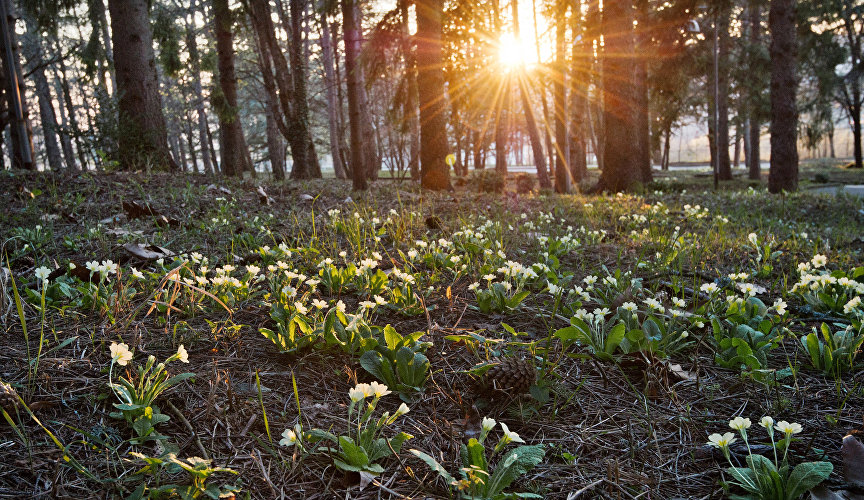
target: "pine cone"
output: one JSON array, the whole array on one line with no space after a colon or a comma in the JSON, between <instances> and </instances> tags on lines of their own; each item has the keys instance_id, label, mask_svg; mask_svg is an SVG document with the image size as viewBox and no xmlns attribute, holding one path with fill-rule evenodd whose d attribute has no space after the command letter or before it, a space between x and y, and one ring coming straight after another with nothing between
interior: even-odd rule
<instances>
[{"instance_id":1,"label":"pine cone","mask_svg":"<svg viewBox=\"0 0 864 500\"><path fill-rule=\"evenodd\" d=\"M512 395L527 393L536 380L536 372L532 361L509 358L499 363L492 366L485 374L485 385L488 390L506 392Z\"/></svg>"},{"instance_id":2,"label":"pine cone","mask_svg":"<svg viewBox=\"0 0 864 500\"><path fill-rule=\"evenodd\" d=\"M10 413L18 406L18 398L15 389L8 384L0 380L0 407Z\"/></svg>"}]
</instances>

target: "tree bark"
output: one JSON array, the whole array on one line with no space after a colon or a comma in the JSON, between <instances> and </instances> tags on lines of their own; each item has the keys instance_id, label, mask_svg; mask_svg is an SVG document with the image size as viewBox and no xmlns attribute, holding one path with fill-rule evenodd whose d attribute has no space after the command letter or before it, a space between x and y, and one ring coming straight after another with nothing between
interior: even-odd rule
<instances>
[{"instance_id":1,"label":"tree bark","mask_svg":"<svg viewBox=\"0 0 864 500\"><path fill-rule=\"evenodd\" d=\"M761 122L756 103L759 96L757 89L751 87L750 104L750 110L748 114L748 125L745 140L749 143L746 163L748 168L748 178L752 180L761 180L760 140ZM753 74L763 69L755 67L757 62L754 55L756 46L761 43L761 18L759 0L750 0L748 5L749 35L749 41L751 45L751 53L750 70Z\"/></svg>"},{"instance_id":2,"label":"tree bark","mask_svg":"<svg viewBox=\"0 0 864 500\"><path fill-rule=\"evenodd\" d=\"M771 59L771 150L769 178L769 192L796 191L798 182L797 123L798 116L796 102L797 79L795 73L795 62L797 58L796 23L796 0L771 0L769 16L769 25L771 33L770 55Z\"/></svg>"},{"instance_id":3,"label":"tree bark","mask_svg":"<svg viewBox=\"0 0 864 500\"><path fill-rule=\"evenodd\" d=\"M313 177L310 161L311 138L309 128L309 118L306 87L306 74L303 60L302 21L303 11L303 0L289 0L290 14L290 33L289 56L293 86L293 103L294 107L291 122L291 127L295 133L307 140L299 141L297 151L291 149L294 162L291 173L291 179L304 179ZM317 176L320 177L320 170Z\"/></svg>"},{"instance_id":4,"label":"tree bark","mask_svg":"<svg viewBox=\"0 0 864 500\"><path fill-rule=\"evenodd\" d=\"M446 107L443 72L443 62L441 40L442 32L443 0L418 0L416 4L417 26L417 47L418 89L420 116L420 148L421 186L427 189L440 190L451 189L449 168L445 162L447 151L446 120L445 113Z\"/></svg>"},{"instance_id":5,"label":"tree bark","mask_svg":"<svg viewBox=\"0 0 864 500\"><path fill-rule=\"evenodd\" d=\"M637 0L638 26L636 30L636 53L640 56L635 59L634 70L634 102L637 112L635 117L636 123L636 158L640 181L645 184L651 183L653 179L651 159L649 101L649 94L647 60L650 56L649 35L647 31L648 17L648 0Z\"/></svg>"},{"instance_id":6,"label":"tree bark","mask_svg":"<svg viewBox=\"0 0 864 500\"><path fill-rule=\"evenodd\" d=\"M586 127L586 122L588 110L588 101L587 97L589 77L589 70L591 63L591 54L586 49L587 44L584 26L584 18L581 13L581 0L575 4L571 17L572 47L571 76L570 81L571 120L570 135L570 163L573 179L577 183L583 180L587 174Z\"/></svg>"},{"instance_id":7,"label":"tree bark","mask_svg":"<svg viewBox=\"0 0 864 500\"><path fill-rule=\"evenodd\" d=\"M244 143L237 101L237 83L235 72L232 26L233 22L232 15L227 0L212 0L212 6L219 75L219 87L221 95L216 96L214 106L218 115L223 143L221 154L222 174L229 176L242 176L246 166L245 153L243 149Z\"/></svg>"},{"instance_id":8,"label":"tree bark","mask_svg":"<svg viewBox=\"0 0 864 500\"><path fill-rule=\"evenodd\" d=\"M723 0L718 16L716 29L718 30L718 62L719 72L717 76L718 92L718 102L716 103L718 115L717 129L715 138L719 155L718 160L718 179L723 180L732 180L732 175L729 151L730 145L729 120L729 82L730 46L729 26L730 22L730 6L727 0Z\"/></svg>"},{"instance_id":9,"label":"tree bark","mask_svg":"<svg viewBox=\"0 0 864 500\"><path fill-rule=\"evenodd\" d=\"M321 54L324 73L324 83L326 91L330 152L335 173L337 178L346 179L348 175L346 167L343 161L338 114L337 86L339 82L335 77L333 65L334 61L332 39L326 14L322 14L320 19L321 37Z\"/></svg>"},{"instance_id":10,"label":"tree bark","mask_svg":"<svg viewBox=\"0 0 864 500\"><path fill-rule=\"evenodd\" d=\"M2 51L2 59L5 78L10 128L12 167L30 170L36 169L33 152L32 131L29 120L29 113L25 95L26 88L20 63L20 57L17 37L15 31L15 17L14 10L11 0L0 0L0 39L0 51Z\"/></svg>"},{"instance_id":11,"label":"tree bark","mask_svg":"<svg viewBox=\"0 0 864 500\"><path fill-rule=\"evenodd\" d=\"M559 193L566 193L570 191L571 183L569 140L567 128L567 118L568 114L566 88L567 90L566 65L566 57L567 3L563 0L557 0L556 43L555 77L553 83L554 105L555 141L555 191Z\"/></svg>"},{"instance_id":12,"label":"tree bark","mask_svg":"<svg viewBox=\"0 0 864 500\"><path fill-rule=\"evenodd\" d=\"M604 3L601 26L605 42L602 55L603 86L604 146L603 169L598 188L615 192L630 189L639 178L639 172L635 165L634 150L633 145L637 143L636 132L632 118L636 112L633 100L634 93L631 68L634 53L632 0L608 0Z\"/></svg>"},{"instance_id":13,"label":"tree bark","mask_svg":"<svg viewBox=\"0 0 864 500\"><path fill-rule=\"evenodd\" d=\"M153 165L174 170L179 168L169 155L165 121L161 105L151 31L149 21L147 0L109 0L118 95L119 157L121 167L136 169Z\"/></svg>"},{"instance_id":14,"label":"tree bark","mask_svg":"<svg viewBox=\"0 0 864 500\"><path fill-rule=\"evenodd\" d=\"M418 113L417 80L417 69L413 38L409 33L409 25L408 0L402 0L400 4L402 23L403 48L406 84L406 93L404 118L406 122L409 138L409 169L413 180L420 180L419 155L420 147Z\"/></svg>"},{"instance_id":15,"label":"tree bark","mask_svg":"<svg viewBox=\"0 0 864 500\"><path fill-rule=\"evenodd\" d=\"M189 60L191 68L191 77L193 81L193 87L196 102L195 105L197 118L198 138L200 145L203 164L205 173L209 175L214 172L209 146L207 122L203 92L201 80L201 70L200 57L194 27L191 23L186 23L186 36L187 50L189 54ZM192 0L190 8L190 17L194 18L196 11L196 0Z\"/></svg>"},{"instance_id":16,"label":"tree bark","mask_svg":"<svg viewBox=\"0 0 864 500\"><path fill-rule=\"evenodd\" d=\"M359 80L359 74L357 70L360 47L359 32L356 26L354 0L341 0L342 9L345 50L345 64L350 136L350 150L352 177L352 186L355 191L367 190L367 172L363 150L361 134L362 128L361 121L359 88L362 84Z\"/></svg>"},{"instance_id":17,"label":"tree bark","mask_svg":"<svg viewBox=\"0 0 864 500\"><path fill-rule=\"evenodd\" d=\"M63 161L57 135L58 126L49 83L46 76L41 43L41 39L35 19L24 8L22 12L27 30L24 39L27 58L35 85L39 106L43 137L49 168L58 172L63 166Z\"/></svg>"}]
</instances>

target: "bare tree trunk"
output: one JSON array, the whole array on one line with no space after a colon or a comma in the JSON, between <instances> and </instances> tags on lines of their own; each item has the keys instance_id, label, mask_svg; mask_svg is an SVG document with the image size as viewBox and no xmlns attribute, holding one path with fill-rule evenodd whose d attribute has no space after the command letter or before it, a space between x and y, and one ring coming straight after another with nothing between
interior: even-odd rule
<instances>
[{"instance_id":1,"label":"bare tree trunk","mask_svg":"<svg viewBox=\"0 0 864 500\"><path fill-rule=\"evenodd\" d=\"M635 112L633 99L634 93L632 78L628 78L634 55L632 0L619 0L604 3L602 15L602 30L605 43L602 54L604 122L604 163L598 189L616 192L630 189L640 178L638 169L634 164L633 145L637 143L636 132L632 117Z\"/></svg>"},{"instance_id":2,"label":"bare tree trunk","mask_svg":"<svg viewBox=\"0 0 864 500\"><path fill-rule=\"evenodd\" d=\"M42 127L42 132L49 166L51 170L57 171L63 168L63 161L57 135L58 126L50 88L45 72L45 68L42 53L41 41L35 19L28 14L27 10L23 8L22 12L27 31L24 37L27 58L35 85L40 112L40 119Z\"/></svg>"},{"instance_id":3,"label":"bare tree trunk","mask_svg":"<svg viewBox=\"0 0 864 500\"><path fill-rule=\"evenodd\" d=\"M771 35L770 53L771 59L771 151L769 179L769 192L797 191L798 179L797 126L798 116L796 101L797 80L795 73L795 62L797 58L796 23L795 16L796 0L772 0L770 5L769 24Z\"/></svg>"},{"instance_id":4,"label":"bare tree trunk","mask_svg":"<svg viewBox=\"0 0 864 500\"><path fill-rule=\"evenodd\" d=\"M15 24L15 16L11 0L0 0L0 44L5 78L8 109L10 116L10 131L12 146L11 153L12 167L33 170L37 169L33 156L32 133L29 121L29 112L25 97L25 84L21 70L18 43L14 28Z\"/></svg>"},{"instance_id":5,"label":"bare tree trunk","mask_svg":"<svg viewBox=\"0 0 864 500\"><path fill-rule=\"evenodd\" d=\"M55 82L54 89L59 98L58 108L60 116L60 123L59 134L60 142L64 157L65 162L68 169L72 170L76 169L75 159L71 139L69 133L70 128L66 114L66 109L63 100L63 91L60 78L58 72L55 67Z\"/></svg>"},{"instance_id":6,"label":"bare tree trunk","mask_svg":"<svg viewBox=\"0 0 864 500\"><path fill-rule=\"evenodd\" d=\"M405 69L406 87L405 111L404 115L409 135L409 169L413 180L420 180L419 155L420 147L419 136L417 84L417 67L412 38L409 34L409 27L408 0L402 0L400 4L402 23L403 49Z\"/></svg>"},{"instance_id":7,"label":"bare tree trunk","mask_svg":"<svg viewBox=\"0 0 864 500\"><path fill-rule=\"evenodd\" d=\"M359 88L362 84L357 69L359 56L361 51L360 47L359 32L356 24L354 0L341 0L345 49L345 59L350 136L350 144L352 179L353 191L367 190L367 172L363 150L361 134L363 129L361 123L360 101Z\"/></svg>"},{"instance_id":8,"label":"bare tree trunk","mask_svg":"<svg viewBox=\"0 0 864 500\"><path fill-rule=\"evenodd\" d=\"M528 131L532 152L537 171L539 185L543 189L552 189L552 185L549 178L543 146L536 120L527 80L529 76L525 73L516 74L516 78L520 93L521 101L523 110L526 120L526 127ZM513 20L514 36L516 40L520 40L520 32L518 12L518 0L510 0Z\"/></svg>"},{"instance_id":9,"label":"bare tree trunk","mask_svg":"<svg viewBox=\"0 0 864 500\"><path fill-rule=\"evenodd\" d=\"M571 75L570 82L571 119L570 136L570 165L574 181L578 183L584 179L587 174L586 129L586 119L588 111L588 83L590 78L588 70L591 63L591 54L586 50L587 36L584 30L584 18L581 12L582 2L578 1L574 6L571 17L572 49Z\"/></svg>"},{"instance_id":10,"label":"bare tree trunk","mask_svg":"<svg viewBox=\"0 0 864 500\"><path fill-rule=\"evenodd\" d=\"M301 136L304 140L298 142L298 150L291 149L294 162L291 173L291 179L305 179L313 176L310 166L310 150L312 146L309 134L309 119L306 86L306 74L303 59L303 47L301 22L303 13L303 0L289 0L291 22L290 27L289 61L291 69L293 86L293 109L292 118L290 122L293 132ZM316 176L320 177L320 170Z\"/></svg>"},{"instance_id":11,"label":"bare tree trunk","mask_svg":"<svg viewBox=\"0 0 864 500\"><path fill-rule=\"evenodd\" d=\"M759 94L750 96L751 103L750 104L751 109L748 115L748 123L747 132L745 140L748 144L749 153L747 155L748 178L752 180L761 180L761 172L760 143L761 120L758 113L755 109L755 99ZM760 0L750 0L748 4L749 41L752 46L760 44L761 33L762 29L761 27ZM750 71L759 71L755 66L755 56L751 56L750 67Z\"/></svg>"},{"instance_id":12,"label":"bare tree trunk","mask_svg":"<svg viewBox=\"0 0 864 500\"><path fill-rule=\"evenodd\" d=\"M191 171L194 173L199 173L198 161L193 139L194 137L194 130L192 118L187 108L185 113L184 128L184 132L189 150L190 160L192 168Z\"/></svg>"},{"instance_id":13,"label":"bare tree trunk","mask_svg":"<svg viewBox=\"0 0 864 500\"><path fill-rule=\"evenodd\" d=\"M232 27L233 19L227 0L212 0L212 8L219 75L219 87L222 95L212 96L219 120L223 143L223 147L220 151L221 155L222 173L228 176L242 176L246 164L242 131L238 110L237 97L237 82L235 74L234 55Z\"/></svg>"},{"instance_id":14,"label":"bare tree trunk","mask_svg":"<svg viewBox=\"0 0 864 500\"><path fill-rule=\"evenodd\" d=\"M168 148L165 120L162 110L148 12L148 0L110 0L109 4L118 89L119 129L119 157L122 168L143 168L153 164L175 170L179 168L170 156Z\"/></svg>"},{"instance_id":15,"label":"bare tree trunk","mask_svg":"<svg viewBox=\"0 0 864 500\"><path fill-rule=\"evenodd\" d=\"M730 37L729 33L730 15L730 9L729 0L721 0L722 6L718 15L717 25L715 29L719 30L718 35L718 63L719 71L717 79L718 85L718 103L717 101L718 120L716 138L719 152L718 165L718 176L720 180L731 180L732 176L729 152L729 140L730 136L729 129L729 79L728 72L730 61Z\"/></svg>"},{"instance_id":16,"label":"bare tree trunk","mask_svg":"<svg viewBox=\"0 0 864 500\"><path fill-rule=\"evenodd\" d=\"M334 60L332 39L326 14L322 14L320 19L321 37L321 60L324 70L324 84L326 90L330 152L336 177L345 180L348 176L341 151L341 143L338 116L337 85L339 84L335 77L333 65Z\"/></svg>"},{"instance_id":17,"label":"bare tree trunk","mask_svg":"<svg viewBox=\"0 0 864 500\"><path fill-rule=\"evenodd\" d=\"M566 88L567 90L566 67L566 58L567 2L563 0L557 0L556 41L556 56L553 86L554 98L555 146L555 191L559 193L566 193L570 191L571 172L568 163L570 159L569 142L567 127L567 118L568 114Z\"/></svg>"},{"instance_id":18,"label":"bare tree trunk","mask_svg":"<svg viewBox=\"0 0 864 500\"><path fill-rule=\"evenodd\" d=\"M445 162L447 152L446 109L443 72L443 61L441 41L444 0L418 0L416 4L417 24L417 49L418 87L420 118L420 142L421 186L426 189L439 190L451 189L449 168Z\"/></svg>"},{"instance_id":19,"label":"bare tree trunk","mask_svg":"<svg viewBox=\"0 0 864 500\"><path fill-rule=\"evenodd\" d=\"M510 93L512 88L512 81L509 75L502 75L500 91L496 93L496 101L494 105L495 119L495 129L494 133L495 147L495 169L504 179L507 175L507 157L509 126L510 117L509 106ZM501 34L502 30L501 14L499 4L499 0L492 0L493 17L495 32Z\"/></svg>"},{"instance_id":20,"label":"bare tree trunk","mask_svg":"<svg viewBox=\"0 0 864 500\"><path fill-rule=\"evenodd\" d=\"M191 66L191 77L193 81L193 87L195 95L198 133L198 136L205 173L209 175L214 172L213 164L211 161L210 141L208 139L208 129L202 85L201 80L201 72L200 57L196 39L194 26L187 22L186 27L186 37L187 49ZM196 0L192 0L189 12L193 20L196 13Z\"/></svg>"},{"instance_id":21,"label":"bare tree trunk","mask_svg":"<svg viewBox=\"0 0 864 500\"><path fill-rule=\"evenodd\" d=\"M637 112L635 117L636 123L636 158L640 181L645 185L653 180L652 173L650 135L649 99L647 60L651 56L648 41L649 35L645 27L648 22L648 0L637 0L638 26L636 30L636 52L639 56L634 60L634 102Z\"/></svg>"}]
</instances>

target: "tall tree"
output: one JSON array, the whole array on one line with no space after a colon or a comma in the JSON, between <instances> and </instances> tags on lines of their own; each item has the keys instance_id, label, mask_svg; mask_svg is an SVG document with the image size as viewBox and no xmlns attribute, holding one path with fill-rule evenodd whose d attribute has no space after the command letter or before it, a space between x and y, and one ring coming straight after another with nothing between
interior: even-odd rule
<instances>
[{"instance_id":1,"label":"tall tree","mask_svg":"<svg viewBox=\"0 0 864 500\"><path fill-rule=\"evenodd\" d=\"M109 6L118 95L119 159L122 168L141 168L153 165L174 170L180 169L170 156L154 58L153 41L148 15L148 0L109 0Z\"/></svg>"},{"instance_id":2,"label":"tall tree","mask_svg":"<svg viewBox=\"0 0 864 500\"><path fill-rule=\"evenodd\" d=\"M635 166L633 145L636 144L636 131L632 118L635 112L633 101L633 83L631 67L634 53L632 0L607 0L603 5L601 28L604 41L602 60L603 82L602 86L604 125L604 153L602 173L597 188L602 190L619 191L630 189L639 179L639 172Z\"/></svg>"},{"instance_id":3,"label":"tall tree","mask_svg":"<svg viewBox=\"0 0 864 500\"><path fill-rule=\"evenodd\" d=\"M729 76L730 54L730 37L729 30L730 26L731 4L730 0L721 0L716 4L717 13L715 30L717 30L718 58L717 68L719 72L716 77L717 87L717 127L715 133L716 149L720 157L716 158L718 176L719 180L732 180L732 175L729 151L730 143L729 120L729 93L730 87Z\"/></svg>"},{"instance_id":4,"label":"tall tree","mask_svg":"<svg viewBox=\"0 0 864 500\"><path fill-rule=\"evenodd\" d=\"M760 142L761 134L761 115L760 111L761 93L761 75L764 71L764 65L761 40L762 29L760 7L760 0L748 0L747 14L749 34L748 59L748 67L751 78L748 84L748 111L747 115L748 125L745 139L748 143L746 161L748 169L748 179L759 180L761 176Z\"/></svg>"},{"instance_id":5,"label":"tall tree","mask_svg":"<svg viewBox=\"0 0 864 500\"><path fill-rule=\"evenodd\" d=\"M344 159L342 148L342 139L339 118L339 101L337 97L339 82L335 75L334 64L335 60L334 53L334 46L326 13L320 15L321 62L323 67L324 81L327 103L328 130L329 136L330 152L335 173L337 178L344 179L348 177L348 172Z\"/></svg>"},{"instance_id":6,"label":"tall tree","mask_svg":"<svg viewBox=\"0 0 864 500\"><path fill-rule=\"evenodd\" d=\"M796 102L797 79L795 73L795 63L797 56L796 29L796 0L771 0L769 16L769 27L771 34L770 54L771 60L771 117L770 134L771 152L769 178L769 192L796 191L798 183L798 165L797 136L798 116Z\"/></svg>"},{"instance_id":7,"label":"tall tree","mask_svg":"<svg viewBox=\"0 0 864 500\"><path fill-rule=\"evenodd\" d=\"M241 176L246 167L244 142L237 101L237 83L235 70L232 25L234 20L227 0L212 0L212 4L219 76L219 92L214 103L220 123L220 133L222 138L221 163L223 174L230 176Z\"/></svg>"},{"instance_id":8,"label":"tall tree","mask_svg":"<svg viewBox=\"0 0 864 500\"><path fill-rule=\"evenodd\" d=\"M648 63L653 51L649 29L649 0L636 0L637 25L636 34L636 52L639 56L634 60L634 105L637 111L635 116L636 144L636 164L639 174L639 180L646 184L652 181L652 173L650 139L649 88Z\"/></svg>"},{"instance_id":9,"label":"tall tree","mask_svg":"<svg viewBox=\"0 0 864 500\"><path fill-rule=\"evenodd\" d=\"M63 161L57 135L58 125L53 104L53 99L46 74L41 43L42 38L35 17L26 9L22 9L22 14L27 30L24 38L26 55L35 86L40 112L40 120L42 127L42 132L48 163L51 170L58 170L62 168Z\"/></svg>"},{"instance_id":10,"label":"tall tree","mask_svg":"<svg viewBox=\"0 0 864 500\"><path fill-rule=\"evenodd\" d=\"M419 98L421 186L428 189L441 190L451 189L449 168L445 161L447 153L446 119L445 115L446 105L443 72L443 61L441 43L443 8L443 0L416 0L417 32L418 94Z\"/></svg>"},{"instance_id":11,"label":"tall tree","mask_svg":"<svg viewBox=\"0 0 864 500\"><path fill-rule=\"evenodd\" d=\"M556 0L556 42L555 46L556 54L553 84L555 136L555 191L559 193L566 193L570 191L571 180L569 142L567 127L567 120L568 112L567 105L566 38L566 34L568 26L567 13L567 2L563 0Z\"/></svg>"},{"instance_id":12,"label":"tall tree","mask_svg":"<svg viewBox=\"0 0 864 500\"><path fill-rule=\"evenodd\" d=\"M346 93L347 93L350 137L350 166L352 173L352 186L354 190L367 190L366 168L361 135L362 131L360 103L360 89L361 83L358 70L360 53L360 36L355 17L354 0L341 0L345 49Z\"/></svg>"},{"instance_id":13,"label":"tall tree","mask_svg":"<svg viewBox=\"0 0 864 500\"><path fill-rule=\"evenodd\" d=\"M292 150L292 156L294 160L294 166L291 173L292 179L303 179L315 176L320 178L320 171L315 175L310 159L314 152L309 127L309 118L306 85L306 74L304 60L304 48L302 38L302 18L304 14L304 0L289 0L291 23L290 28L291 42L289 46L289 60L292 73L294 109L292 115L292 128L294 132L302 137L309 137L309 140L299 142L297 150Z\"/></svg>"},{"instance_id":14,"label":"tall tree","mask_svg":"<svg viewBox=\"0 0 864 500\"><path fill-rule=\"evenodd\" d=\"M15 17L11 0L0 0L0 46L5 82L5 90L7 98L12 148L11 155L13 168L19 168L35 170L36 166L33 157L32 132L30 127L28 107L25 95L25 85L23 73L21 69L18 42L14 27L15 23Z\"/></svg>"},{"instance_id":15,"label":"tall tree","mask_svg":"<svg viewBox=\"0 0 864 500\"><path fill-rule=\"evenodd\" d=\"M529 75L525 72L521 72L515 76L520 92L521 101L523 110L526 120L526 127L528 131L534 161L536 166L539 184L542 189L551 189L552 185L549 178L543 146L536 120L528 84ZM514 33L514 37L518 42L520 39L520 33L518 9L518 0L511 0Z\"/></svg>"},{"instance_id":16,"label":"tall tree","mask_svg":"<svg viewBox=\"0 0 864 500\"><path fill-rule=\"evenodd\" d=\"M201 63L194 24L196 13L196 0L192 0L186 22L186 42L189 58L192 82L195 96L195 105L197 118L198 136L205 173L210 175L215 171L211 160L211 153L209 148L207 119L201 79Z\"/></svg>"}]
</instances>

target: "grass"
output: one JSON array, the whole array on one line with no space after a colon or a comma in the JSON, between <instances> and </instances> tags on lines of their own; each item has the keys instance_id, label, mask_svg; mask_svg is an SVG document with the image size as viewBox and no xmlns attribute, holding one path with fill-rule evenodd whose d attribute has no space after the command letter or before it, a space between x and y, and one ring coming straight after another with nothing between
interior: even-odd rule
<instances>
[{"instance_id":1,"label":"grass","mask_svg":"<svg viewBox=\"0 0 864 500\"><path fill-rule=\"evenodd\" d=\"M797 264L825 254L832 269L848 271L862 264L862 199L801 193L769 197L762 185L738 178L710 191L711 180L686 173L662 174L639 195L486 195L460 188L454 193L422 193L411 183L381 182L347 200L350 184L334 180L262 185L274 203L262 204L251 181L215 180L197 176L108 174L77 176L0 172L3 248L24 303L19 313L11 301L4 302L1 378L25 398L26 407L4 407L14 426L0 427L5 457L0 464L0 491L9 496L127 496L141 484L156 488L156 477L133 474L145 465L131 451L154 458L166 446L180 457L203 456L237 472L245 492L256 498L304 498L357 497L448 497L448 488L422 463L405 452L384 462L385 472L362 490L354 486L358 478L332 467L330 458L276 445L277 435L299 422L307 429L344 429L348 388L374 379L360 367L359 356L320 341L296 352L282 353L258 329L276 329L270 304L306 300L309 322L318 326L311 300L343 301L349 314L374 298L366 284L331 297L320 283L315 291L299 284L296 298L282 299L267 267L282 259L297 272L316 277L322 259L358 262L379 252L378 266L394 285L394 267L412 275L423 304L418 315L407 315L398 307L377 306L361 316L372 326L392 325L401 335L423 330L431 369L426 386L394 428L415 436L404 445L430 454L448 470L458 471L458 446L481 416L505 423L529 444L545 444L545 459L511 489L559 499L588 486L585 496L608 498L717 496L720 492L722 455L705 445L709 433L721 431L734 415L799 421L806 428L789 452L798 459L839 461L840 440L849 430L861 428L864 399L860 369L833 379L812 368L798 338L838 315L817 311L791 290L798 277ZM717 365L711 325L689 327L690 346L671 353L617 350L607 359L578 342L565 348L552 333L567 326L576 312L636 302L640 321L652 314L643 301L652 297L672 309L672 297L684 298L686 316L707 314L699 286L713 282L732 290L728 274L757 271L750 232L780 251L768 273L745 280L766 289L758 295L768 307L779 297L789 304L778 343L768 354L765 376ZM121 420L108 417L115 401L107 384L111 341L128 343L140 364L149 354L165 360L184 343L191 364L167 368L196 374L162 396L158 404L171 420L157 427L165 442L132 446L133 430ZM552 264L550 279L571 289L588 276L632 272L627 290L596 288L587 301L568 295L557 307L544 282L512 282L530 293L513 311L481 313L470 285L509 262ZM482 362L504 356L533 359L544 375L532 395L501 399L482 391L470 371ZM241 287L195 283L201 265L190 261L179 272L193 283L166 280L174 258L140 260L122 247L128 242L155 245L191 260L193 252L208 258L211 279L217 267L233 265ZM826 164L804 164L802 186L817 176L846 183L864 183L862 173ZM117 262L122 275L111 275L100 288L85 270L88 261ZM34 269L41 265L53 269L43 320ZM149 205L159 216L127 217L123 201ZM580 244L558 251L549 242L573 234ZM395 394L382 398L380 408L393 412L402 401ZM184 475L167 469L161 483L185 483ZM259 266L261 281L246 276L246 265ZM234 476L214 474L213 483L234 483ZM24 332L24 326L45 328L42 337ZM791 366L793 375L769 380ZM412 248L431 257L409 258ZM144 279L132 278L132 266L144 273ZM33 355L39 370L29 379ZM466 228L484 235L476 242Z\"/></svg>"}]
</instances>

